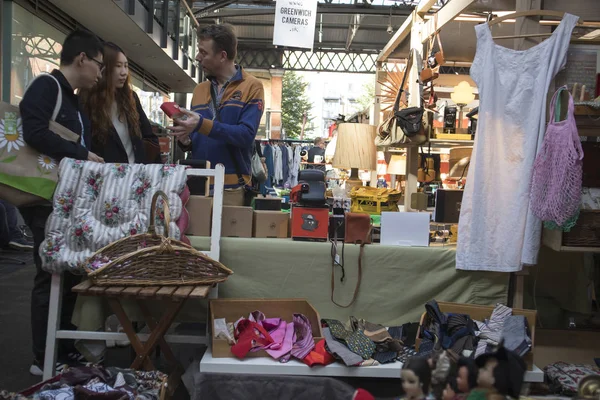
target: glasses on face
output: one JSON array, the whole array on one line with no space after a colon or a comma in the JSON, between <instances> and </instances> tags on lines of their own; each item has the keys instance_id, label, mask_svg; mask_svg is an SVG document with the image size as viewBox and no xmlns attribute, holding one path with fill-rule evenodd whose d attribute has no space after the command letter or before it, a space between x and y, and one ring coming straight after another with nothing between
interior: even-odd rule
<instances>
[{"instance_id":1,"label":"glasses on face","mask_svg":"<svg viewBox=\"0 0 600 400\"><path fill-rule=\"evenodd\" d=\"M103 71L105 67L104 63L101 62L93 58L89 57L88 57L91 61L95 62L99 68L101 72Z\"/></svg>"}]
</instances>

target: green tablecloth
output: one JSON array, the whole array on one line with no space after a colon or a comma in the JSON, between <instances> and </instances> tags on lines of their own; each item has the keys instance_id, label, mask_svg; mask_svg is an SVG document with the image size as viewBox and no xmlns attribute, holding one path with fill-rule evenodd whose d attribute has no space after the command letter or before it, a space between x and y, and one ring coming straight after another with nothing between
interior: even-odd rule
<instances>
[{"instance_id":1,"label":"green tablecloth","mask_svg":"<svg viewBox=\"0 0 600 400\"><path fill-rule=\"evenodd\" d=\"M305 297L319 312L321 316L343 320L352 315L388 325L418 320L424 309L424 304L433 298L443 301L490 305L507 300L509 274L486 272L468 272L455 270L455 249L446 247L411 248L373 244L365 246L362 282L357 302L346 310L331 303L331 243L293 241L289 239L263 239L223 238L221 242L221 262L235 272L228 281L219 286L219 297L275 298L282 297ZM339 281L340 268L336 266L336 302L346 305L352 297L357 276L359 245L346 245L344 251L346 278L343 284ZM208 249L208 238L190 237L192 245L199 249ZM341 253L342 247L340 243L337 251Z\"/></svg>"},{"instance_id":2,"label":"green tablecloth","mask_svg":"<svg viewBox=\"0 0 600 400\"><path fill-rule=\"evenodd\" d=\"M338 307L331 302L331 243L293 241L289 239L265 239L221 238L221 262L235 272L228 281L219 286L219 298L306 298L318 311L322 317L345 320L351 315L387 325L418 321L427 301L432 300L488 305L507 301L509 274L486 272L468 272L455 270L455 249L446 247L412 248L372 244L365 246L362 283L356 304L346 309ZM100 299L80 296L72 321L82 330L96 330L102 328L108 309ZM336 301L344 305L350 300L356 283L359 247L355 245L346 245L344 254L346 277L344 283L339 282L340 268L336 266ZM189 301L182 313L182 318L196 320L202 317L205 308L197 302ZM192 246L205 251L209 247L208 238L191 237ZM131 318L137 318L136 308L128 308ZM343 251L340 243L338 251Z\"/></svg>"}]
</instances>

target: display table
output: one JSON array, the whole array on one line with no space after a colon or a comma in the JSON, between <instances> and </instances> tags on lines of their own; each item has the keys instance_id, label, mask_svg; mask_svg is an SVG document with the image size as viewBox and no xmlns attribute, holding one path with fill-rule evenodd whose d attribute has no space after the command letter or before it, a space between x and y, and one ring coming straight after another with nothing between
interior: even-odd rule
<instances>
[{"instance_id":1,"label":"display table","mask_svg":"<svg viewBox=\"0 0 600 400\"><path fill-rule=\"evenodd\" d=\"M287 363L283 364L269 357L256 357L239 360L235 358L213 358L209 347L200 362L200 373L209 373L243 374L262 375L274 375L317 376L359 378L384 378L399 379L403 363L397 362L375 366L361 367L348 367L339 362L326 366L320 366L310 367L300 361L292 359ZM532 371L527 371L525 375L525 382L544 382L544 372L534 365Z\"/></svg>"},{"instance_id":2,"label":"display table","mask_svg":"<svg viewBox=\"0 0 600 400\"><path fill-rule=\"evenodd\" d=\"M390 326L419 321L426 302L433 299L450 302L486 305L494 305L499 302L507 303L509 273L460 271L455 269L455 251L453 247L413 247L383 246L375 244L365 246L361 287L356 303L346 310L331 303L331 244L327 242L315 242L293 241L289 239L221 238L221 262L235 272L227 282L219 286L219 298L306 298L323 318L332 318L345 321L351 316ZM346 305L352 297L357 276L359 245L346 244L344 252L346 280L340 283L341 268L336 267L336 301ZM208 238L190 237L192 245L201 250L208 247ZM338 253L342 252L342 245L338 244Z\"/></svg>"}]
</instances>

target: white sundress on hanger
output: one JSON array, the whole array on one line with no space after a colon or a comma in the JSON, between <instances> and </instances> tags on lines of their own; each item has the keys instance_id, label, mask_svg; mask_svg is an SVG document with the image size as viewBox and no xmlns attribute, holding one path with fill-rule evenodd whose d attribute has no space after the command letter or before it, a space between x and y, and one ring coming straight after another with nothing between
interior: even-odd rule
<instances>
[{"instance_id":1,"label":"white sundress on hanger","mask_svg":"<svg viewBox=\"0 0 600 400\"><path fill-rule=\"evenodd\" d=\"M546 102L549 86L556 73L564 67L572 30L580 17L566 13L557 28L548 39L526 50L514 50L496 44L493 40L490 28L486 22L476 26L477 45L475 58L471 68L471 76L478 86L480 103L477 131L463 198L459 223L456 262L456 269L513 272L521 270L523 264L536 264L541 235L541 221L532 214L529 207L530 195L530 184L535 158L543 140L546 122Z\"/></svg>"}]
</instances>

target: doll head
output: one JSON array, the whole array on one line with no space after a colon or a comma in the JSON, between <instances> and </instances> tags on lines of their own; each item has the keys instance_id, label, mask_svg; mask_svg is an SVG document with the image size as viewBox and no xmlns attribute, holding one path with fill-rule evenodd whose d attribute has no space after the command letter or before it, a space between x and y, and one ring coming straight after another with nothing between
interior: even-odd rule
<instances>
[{"instance_id":1,"label":"doll head","mask_svg":"<svg viewBox=\"0 0 600 400\"><path fill-rule=\"evenodd\" d=\"M459 392L457 385L457 379L456 375L449 375L446 384L446 386L443 391L442 396L442 400L453 400Z\"/></svg>"},{"instance_id":2,"label":"doll head","mask_svg":"<svg viewBox=\"0 0 600 400\"><path fill-rule=\"evenodd\" d=\"M502 395L515 398L519 398L524 377L526 370L526 365L522 358L515 353L506 349L501 345L496 352L482 355L475 360L479 370L477 382L478 386L487 389L494 389Z\"/></svg>"},{"instance_id":3,"label":"doll head","mask_svg":"<svg viewBox=\"0 0 600 400\"><path fill-rule=\"evenodd\" d=\"M477 386L478 373L478 369L476 364L474 360L466 357L462 357L458 359L457 368L457 375L456 379L458 391L460 393L469 393L473 388Z\"/></svg>"},{"instance_id":4,"label":"doll head","mask_svg":"<svg viewBox=\"0 0 600 400\"><path fill-rule=\"evenodd\" d=\"M405 363L401 371L402 387L405 393L405 397L408 399L418 399L426 397L429 391L429 387L431 379L431 371L427 359L419 357L412 357Z\"/></svg>"}]
</instances>

